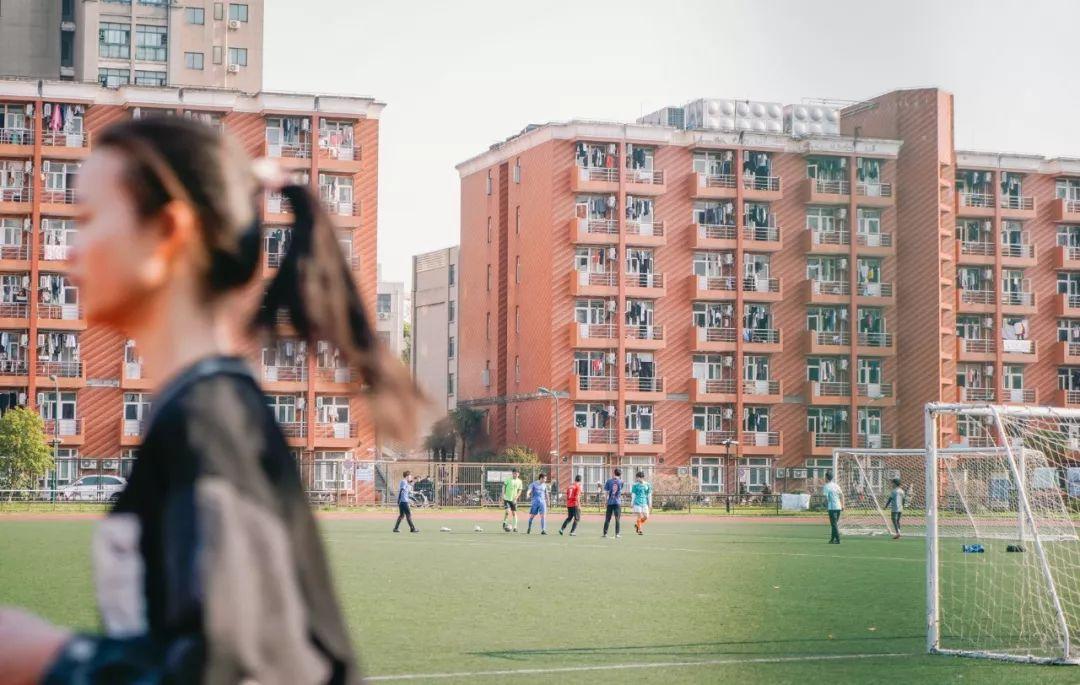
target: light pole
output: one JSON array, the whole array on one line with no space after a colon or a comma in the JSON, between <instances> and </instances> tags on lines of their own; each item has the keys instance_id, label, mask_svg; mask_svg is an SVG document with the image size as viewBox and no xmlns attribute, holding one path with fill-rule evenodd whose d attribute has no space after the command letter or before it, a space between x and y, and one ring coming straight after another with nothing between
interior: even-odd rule
<instances>
[{"instance_id":1,"label":"light pole","mask_svg":"<svg viewBox=\"0 0 1080 685\"><path fill-rule=\"evenodd\" d=\"M555 447L554 451L556 464L560 463L560 443L559 420L558 395L555 391L545 387L538 387L537 392L543 395L547 395L553 398L554 402L554 415L555 437Z\"/></svg>"},{"instance_id":2,"label":"light pole","mask_svg":"<svg viewBox=\"0 0 1080 685\"><path fill-rule=\"evenodd\" d=\"M735 441L726 438L722 443L725 448L725 462L726 470L731 468L730 454L731 448ZM725 498L727 514L731 512L731 503L730 494ZM735 489L738 490L738 479L737 466L735 472ZM729 477L725 472L725 480Z\"/></svg>"},{"instance_id":3,"label":"light pole","mask_svg":"<svg viewBox=\"0 0 1080 685\"><path fill-rule=\"evenodd\" d=\"M54 383L55 393L55 404L53 409L54 419L54 434L53 445L54 467L54 498L59 486L59 480L60 470L58 457L59 437L59 422L60 394L58 380L56 374L50 374L48 379Z\"/></svg>"}]
</instances>

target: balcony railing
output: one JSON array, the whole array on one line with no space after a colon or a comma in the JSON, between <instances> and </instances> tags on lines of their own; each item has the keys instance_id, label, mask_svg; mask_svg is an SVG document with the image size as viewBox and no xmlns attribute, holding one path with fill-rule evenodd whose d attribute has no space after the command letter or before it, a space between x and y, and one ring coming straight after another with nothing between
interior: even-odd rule
<instances>
[{"instance_id":1,"label":"balcony railing","mask_svg":"<svg viewBox=\"0 0 1080 685\"><path fill-rule=\"evenodd\" d=\"M306 421L300 421L280 422L279 420L278 424L282 431L285 437L298 438L306 437Z\"/></svg>"},{"instance_id":2,"label":"balcony railing","mask_svg":"<svg viewBox=\"0 0 1080 685\"><path fill-rule=\"evenodd\" d=\"M660 289L664 287L664 277L662 273L627 273L625 277L627 287Z\"/></svg>"},{"instance_id":3,"label":"balcony railing","mask_svg":"<svg viewBox=\"0 0 1080 685\"><path fill-rule=\"evenodd\" d=\"M664 327L661 325L628 325L625 330L626 334L626 339L641 340L653 340L660 341L664 339Z\"/></svg>"},{"instance_id":4,"label":"balcony railing","mask_svg":"<svg viewBox=\"0 0 1080 685\"><path fill-rule=\"evenodd\" d=\"M743 446L772 447L778 447L780 443L780 433L776 431L744 431L741 436L741 443Z\"/></svg>"},{"instance_id":5,"label":"balcony railing","mask_svg":"<svg viewBox=\"0 0 1080 685\"><path fill-rule=\"evenodd\" d=\"M707 430L703 431L698 431L700 444L712 446L723 446L727 443L735 443L737 437L735 431L717 430Z\"/></svg>"},{"instance_id":6,"label":"balcony railing","mask_svg":"<svg viewBox=\"0 0 1080 685\"><path fill-rule=\"evenodd\" d=\"M861 282L857 284L857 295L861 296L878 297L893 297L893 284L886 282Z\"/></svg>"},{"instance_id":7,"label":"balcony railing","mask_svg":"<svg viewBox=\"0 0 1080 685\"><path fill-rule=\"evenodd\" d=\"M1069 294L1064 298L1068 308L1073 309L1080 308L1080 294Z\"/></svg>"},{"instance_id":8,"label":"balcony railing","mask_svg":"<svg viewBox=\"0 0 1080 685\"><path fill-rule=\"evenodd\" d=\"M1003 257L1012 258L1034 258L1034 246L1026 243L1020 244L1003 244L1001 249Z\"/></svg>"},{"instance_id":9,"label":"balcony railing","mask_svg":"<svg viewBox=\"0 0 1080 685\"><path fill-rule=\"evenodd\" d=\"M16 187L5 186L0 188L0 201L5 202L29 203L32 199L32 190L30 186Z\"/></svg>"},{"instance_id":10,"label":"balcony railing","mask_svg":"<svg viewBox=\"0 0 1080 685\"><path fill-rule=\"evenodd\" d=\"M0 318L28 318L28 305L25 303L0 303Z\"/></svg>"},{"instance_id":11,"label":"balcony railing","mask_svg":"<svg viewBox=\"0 0 1080 685\"><path fill-rule=\"evenodd\" d=\"M618 221L613 219L579 219L579 232L589 235L618 235Z\"/></svg>"},{"instance_id":12,"label":"balcony railing","mask_svg":"<svg viewBox=\"0 0 1080 685\"><path fill-rule=\"evenodd\" d=\"M263 380L271 382L304 382L307 378L307 366L263 365Z\"/></svg>"},{"instance_id":13,"label":"balcony railing","mask_svg":"<svg viewBox=\"0 0 1080 685\"><path fill-rule=\"evenodd\" d=\"M987 241L961 241L961 255L970 256L993 256L995 249L995 243Z\"/></svg>"},{"instance_id":14,"label":"balcony railing","mask_svg":"<svg viewBox=\"0 0 1080 685\"><path fill-rule=\"evenodd\" d=\"M960 290L961 298L961 302L965 304L970 304L991 305L995 303L995 292L992 290L977 290L962 288Z\"/></svg>"},{"instance_id":15,"label":"balcony railing","mask_svg":"<svg viewBox=\"0 0 1080 685\"><path fill-rule=\"evenodd\" d=\"M608 182L617 183L619 180L619 172L618 168L597 167L578 167L579 178L581 181L600 182Z\"/></svg>"},{"instance_id":16,"label":"balcony railing","mask_svg":"<svg viewBox=\"0 0 1080 685\"><path fill-rule=\"evenodd\" d=\"M41 192L41 202L55 204L75 204L76 200L75 190L70 188L65 189L43 189Z\"/></svg>"},{"instance_id":17,"label":"balcony railing","mask_svg":"<svg viewBox=\"0 0 1080 685\"><path fill-rule=\"evenodd\" d=\"M145 421L137 419L122 419L122 435L126 437L132 437L141 436L145 425Z\"/></svg>"},{"instance_id":18,"label":"balcony railing","mask_svg":"<svg viewBox=\"0 0 1080 685\"><path fill-rule=\"evenodd\" d=\"M734 394L736 390L736 381L733 379L696 379L698 390L700 393L711 394Z\"/></svg>"},{"instance_id":19,"label":"balcony railing","mask_svg":"<svg viewBox=\"0 0 1080 685\"><path fill-rule=\"evenodd\" d=\"M626 223L626 231L627 235L636 236L646 236L663 237L665 233L663 221L644 222L628 220Z\"/></svg>"},{"instance_id":20,"label":"balcony railing","mask_svg":"<svg viewBox=\"0 0 1080 685\"><path fill-rule=\"evenodd\" d=\"M1036 394L1034 388L1024 388L1020 389L1014 388L1005 388L1002 392L1002 400L1007 402L1018 403L1026 403L1030 404L1035 402Z\"/></svg>"},{"instance_id":21,"label":"balcony railing","mask_svg":"<svg viewBox=\"0 0 1080 685\"><path fill-rule=\"evenodd\" d=\"M816 345L829 346L829 345L840 346L845 346L850 345L850 335L849 331L844 330L842 331L812 331L813 341Z\"/></svg>"},{"instance_id":22,"label":"balcony railing","mask_svg":"<svg viewBox=\"0 0 1080 685\"><path fill-rule=\"evenodd\" d=\"M882 347L889 348L893 346L893 337L892 333L884 332L858 332L857 337L857 342L858 346L871 347Z\"/></svg>"},{"instance_id":23,"label":"balcony railing","mask_svg":"<svg viewBox=\"0 0 1080 685\"><path fill-rule=\"evenodd\" d=\"M778 395L780 391L780 385L778 380L748 380L744 379L742 383L742 391L744 395L750 395L767 396Z\"/></svg>"},{"instance_id":24,"label":"balcony railing","mask_svg":"<svg viewBox=\"0 0 1080 685\"><path fill-rule=\"evenodd\" d=\"M842 296L849 295L850 291L850 284L848 280L829 281L821 280L811 280L813 294L824 295L831 295Z\"/></svg>"},{"instance_id":25,"label":"balcony railing","mask_svg":"<svg viewBox=\"0 0 1080 685\"><path fill-rule=\"evenodd\" d=\"M615 272L605 273L578 271L578 284L582 286L613 287L617 285L617 280Z\"/></svg>"},{"instance_id":26,"label":"balcony railing","mask_svg":"<svg viewBox=\"0 0 1080 685\"><path fill-rule=\"evenodd\" d=\"M1004 195L1001 199L1001 209L1025 210L1030 211L1034 209L1034 198L1030 196L1020 196Z\"/></svg>"},{"instance_id":27,"label":"balcony railing","mask_svg":"<svg viewBox=\"0 0 1080 685\"><path fill-rule=\"evenodd\" d=\"M778 344L780 341L780 333L779 329L747 328L744 331L744 341L749 343Z\"/></svg>"},{"instance_id":28,"label":"balcony railing","mask_svg":"<svg viewBox=\"0 0 1080 685\"><path fill-rule=\"evenodd\" d=\"M871 399L889 398L893 396L893 385L890 383L859 383L856 388L858 397L867 397Z\"/></svg>"},{"instance_id":29,"label":"balcony railing","mask_svg":"<svg viewBox=\"0 0 1080 685\"><path fill-rule=\"evenodd\" d=\"M320 366L316 368L316 378L320 381L335 383L346 383L351 382L352 375L349 367L326 367Z\"/></svg>"},{"instance_id":30,"label":"balcony railing","mask_svg":"<svg viewBox=\"0 0 1080 685\"><path fill-rule=\"evenodd\" d=\"M56 320L78 320L82 318L82 307L78 304L51 304L39 303L38 308L38 318Z\"/></svg>"},{"instance_id":31,"label":"balcony railing","mask_svg":"<svg viewBox=\"0 0 1080 685\"><path fill-rule=\"evenodd\" d=\"M33 144L33 129L27 128L6 127L0 129L0 144L5 145L24 145L28 146Z\"/></svg>"},{"instance_id":32,"label":"balcony railing","mask_svg":"<svg viewBox=\"0 0 1080 685\"><path fill-rule=\"evenodd\" d=\"M285 143L276 145L270 144L267 145L267 156L274 158L294 158L309 159L311 156L311 147L309 143L305 142L301 143Z\"/></svg>"},{"instance_id":33,"label":"balcony railing","mask_svg":"<svg viewBox=\"0 0 1080 685\"><path fill-rule=\"evenodd\" d=\"M743 232L744 239L749 241L764 242L776 242L780 240L780 229L775 226L745 226Z\"/></svg>"},{"instance_id":34,"label":"balcony railing","mask_svg":"<svg viewBox=\"0 0 1080 685\"><path fill-rule=\"evenodd\" d=\"M993 194L987 193L978 193L960 192L959 197L961 206L965 207L980 208L985 208L989 209L993 208Z\"/></svg>"},{"instance_id":35,"label":"balcony railing","mask_svg":"<svg viewBox=\"0 0 1080 685\"><path fill-rule=\"evenodd\" d=\"M752 276L743 278L743 292L772 293L780 293L780 279L775 277Z\"/></svg>"},{"instance_id":36,"label":"balcony railing","mask_svg":"<svg viewBox=\"0 0 1080 685\"><path fill-rule=\"evenodd\" d=\"M732 276L720 277L715 277L697 276L697 286L699 290L706 291L718 291L735 292L736 277Z\"/></svg>"},{"instance_id":37,"label":"balcony railing","mask_svg":"<svg viewBox=\"0 0 1080 685\"><path fill-rule=\"evenodd\" d=\"M891 449L893 446L893 436L889 434L871 434L859 433L856 437L857 443L857 447L863 449L882 449L880 448Z\"/></svg>"},{"instance_id":38,"label":"balcony railing","mask_svg":"<svg viewBox=\"0 0 1080 685\"><path fill-rule=\"evenodd\" d=\"M849 397L851 392L849 382L835 381L815 381L812 386L814 397Z\"/></svg>"},{"instance_id":39,"label":"balcony railing","mask_svg":"<svg viewBox=\"0 0 1080 685\"><path fill-rule=\"evenodd\" d=\"M4 244L0 246L0 259L9 260L27 260L29 257L29 245L24 244L18 245Z\"/></svg>"},{"instance_id":40,"label":"balcony railing","mask_svg":"<svg viewBox=\"0 0 1080 685\"><path fill-rule=\"evenodd\" d=\"M857 234L857 245L864 247L892 247L892 233L863 233L861 232Z\"/></svg>"},{"instance_id":41,"label":"balcony railing","mask_svg":"<svg viewBox=\"0 0 1080 685\"><path fill-rule=\"evenodd\" d=\"M960 390L960 401L987 402L995 401L995 391L993 388L973 387L962 387Z\"/></svg>"},{"instance_id":42,"label":"balcony railing","mask_svg":"<svg viewBox=\"0 0 1080 685\"><path fill-rule=\"evenodd\" d=\"M860 182L856 184L856 191L857 195L867 197L892 197L893 191L891 183L868 183Z\"/></svg>"},{"instance_id":43,"label":"balcony railing","mask_svg":"<svg viewBox=\"0 0 1080 685\"><path fill-rule=\"evenodd\" d=\"M68 259L71 246L66 244L55 244L46 242L43 234L39 240L40 254L42 259L48 261L62 261Z\"/></svg>"},{"instance_id":44,"label":"balcony railing","mask_svg":"<svg viewBox=\"0 0 1080 685\"><path fill-rule=\"evenodd\" d=\"M664 444L663 438L664 436L662 429L625 429L623 435L623 440L624 444L633 445L660 445Z\"/></svg>"},{"instance_id":45,"label":"balcony railing","mask_svg":"<svg viewBox=\"0 0 1080 685\"><path fill-rule=\"evenodd\" d=\"M613 324L579 324L579 330L581 338L590 339L610 339L616 337L616 326Z\"/></svg>"},{"instance_id":46,"label":"balcony railing","mask_svg":"<svg viewBox=\"0 0 1080 685\"><path fill-rule=\"evenodd\" d=\"M579 444L613 444L616 439L615 435L616 431L613 429L577 428L577 440Z\"/></svg>"},{"instance_id":47,"label":"balcony railing","mask_svg":"<svg viewBox=\"0 0 1080 685\"><path fill-rule=\"evenodd\" d=\"M315 425L315 437L320 438L343 439L356 438L358 434L357 422L317 422Z\"/></svg>"},{"instance_id":48,"label":"balcony railing","mask_svg":"<svg viewBox=\"0 0 1080 685\"><path fill-rule=\"evenodd\" d=\"M20 360L4 359L0 361L0 375L8 376L15 375L27 375L28 365L27 360Z\"/></svg>"},{"instance_id":49,"label":"balcony railing","mask_svg":"<svg viewBox=\"0 0 1080 685\"><path fill-rule=\"evenodd\" d=\"M664 172L660 170L642 169L627 169L626 174L628 183L646 184L655 185L663 185L665 181Z\"/></svg>"},{"instance_id":50,"label":"balcony railing","mask_svg":"<svg viewBox=\"0 0 1080 685\"><path fill-rule=\"evenodd\" d=\"M780 177L776 176L743 175L743 187L747 190L752 190L776 192L780 192Z\"/></svg>"},{"instance_id":51,"label":"balcony railing","mask_svg":"<svg viewBox=\"0 0 1080 685\"><path fill-rule=\"evenodd\" d=\"M36 365L36 375L41 376L47 376L54 375L58 377L73 378L78 378L82 376L82 363L78 361L49 361L38 359Z\"/></svg>"},{"instance_id":52,"label":"balcony railing","mask_svg":"<svg viewBox=\"0 0 1080 685\"><path fill-rule=\"evenodd\" d=\"M663 392L664 388L663 378L653 377L627 376L624 380L626 384L626 392Z\"/></svg>"},{"instance_id":53,"label":"balcony railing","mask_svg":"<svg viewBox=\"0 0 1080 685\"><path fill-rule=\"evenodd\" d=\"M835 230L831 231L813 230L811 232L812 241L814 245L826 245L845 246L850 245L850 233L846 230Z\"/></svg>"},{"instance_id":54,"label":"balcony railing","mask_svg":"<svg viewBox=\"0 0 1080 685\"><path fill-rule=\"evenodd\" d=\"M42 145L48 147L86 148L90 147L91 135L89 132L76 133L68 133L60 131L47 131L42 132Z\"/></svg>"},{"instance_id":55,"label":"balcony railing","mask_svg":"<svg viewBox=\"0 0 1080 685\"><path fill-rule=\"evenodd\" d=\"M1080 404L1080 390L1063 390L1063 397L1066 404L1071 405Z\"/></svg>"},{"instance_id":56,"label":"balcony railing","mask_svg":"<svg viewBox=\"0 0 1080 685\"><path fill-rule=\"evenodd\" d=\"M699 339L706 342L735 342L737 333L735 328L709 327L699 327L698 330Z\"/></svg>"},{"instance_id":57,"label":"balcony railing","mask_svg":"<svg viewBox=\"0 0 1080 685\"><path fill-rule=\"evenodd\" d=\"M609 376L578 376L577 379L578 390L582 391L605 392L617 392L619 388L617 377Z\"/></svg>"},{"instance_id":58,"label":"balcony railing","mask_svg":"<svg viewBox=\"0 0 1080 685\"><path fill-rule=\"evenodd\" d=\"M717 174L713 175L705 174L699 174L699 183L702 187L709 188L728 188L732 189L736 188L736 179L734 174Z\"/></svg>"},{"instance_id":59,"label":"balcony railing","mask_svg":"<svg viewBox=\"0 0 1080 685\"><path fill-rule=\"evenodd\" d=\"M698 234L700 238L714 240L734 240L736 237L736 226L733 224L698 224Z\"/></svg>"},{"instance_id":60,"label":"balcony railing","mask_svg":"<svg viewBox=\"0 0 1080 685\"><path fill-rule=\"evenodd\" d=\"M329 212L333 215L342 216L360 216L361 207L361 203L352 201L332 201L324 200Z\"/></svg>"},{"instance_id":61,"label":"balcony railing","mask_svg":"<svg viewBox=\"0 0 1080 685\"><path fill-rule=\"evenodd\" d=\"M82 419L60 419L59 421L51 419L44 419L44 432L47 439L57 435L64 437L76 436L82 434Z\"/></svg>"},{"instance_id":62,"label":"balcony railing","mask_svg":"<svg viewBox=\"0 0 1080 685\"><path fill-rule=\"evenodd\" d=\"M845 180L828 180L820 179L812 179L813 186L816 193L825 194L832 194L843 195L850 194L850 182Z\"/></svg>"},{"instance_id":63,"label":"balcony railing","mask_svg":"<svg viewBox=\"0 0 1080 685\"><path fill-rule=\"evenodd\" d=\"M326 157L341 161L357 161L361 160L361 146L357 145L333 145L328 140L320 139L319 146L320 153Z\"/></svg>"},{"instance_id":64,"label":"balcony railing","mask_svg":"<svg viewBox=\"0 0 1080 685\"><path fill-rule=\"evenodd\" d=\"M283 251L277 251L273 252L267 251L265 254L265 258L266 266L270 268L280 268L286 253Z\"/></svg>"},{"instance_id":65,"label":"balcony railing","mask_svg":"<svg viewBox=\"0 0 1080 685\"><path fill-rule=\"evenodd\" d=\"M814 447L850 447L851 441L850 433L812 433L814 437Z\"/></svg>"},{"instance_id":66,"label":"balcony railing","mask_svg":"<svg viewBox=\"0 0 1080 685\"><path fill-rule=\"evenodd\" d=\"M965 353L980 354L991 354L995 353L995 345L993 339L960 338L962 349Z\"/></svg>"},{"instance_id":67,"label":"balcony railing","mask_svg":"<svg viewBox=\"0 0 1080 685\"><path fill-rule=\"evenodd\" d=\"M1004 291L1002 294L1002 304L1008 306L1032 306L1034 302L1034 296L1032 292L1014 291Z\"/></svg>"}]
</instances>

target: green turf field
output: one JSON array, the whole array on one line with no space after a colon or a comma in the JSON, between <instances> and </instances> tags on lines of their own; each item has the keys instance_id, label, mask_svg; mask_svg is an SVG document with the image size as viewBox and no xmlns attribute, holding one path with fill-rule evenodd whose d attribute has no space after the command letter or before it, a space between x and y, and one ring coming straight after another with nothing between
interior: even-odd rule
<instances>
[{"instance_id":1,"label":"green turf field","mask_svg":"<svg viewBox=\"0 0 1080 685\"><path fill-rule=\"evenodd\" d=\"M924 575L922 539L848 538L839 546L826 545L827 524L655 518L644 538L629 532L620 540L601 540L597 517L587 517L577 538L500 533L496 522L483 521L484 534L472 533L473 520L420 513L421 535L391 534L386 519L360 518L322 521L340 593L366 671L375 682L710 683L902 682L1080 683L1080 667L1029 666L923 655ZM95 618L88 565L88 547L93 521L18 520L0 515L0 602L28 606L61 623L93 629Z\"/></svg>"}]
</instances>

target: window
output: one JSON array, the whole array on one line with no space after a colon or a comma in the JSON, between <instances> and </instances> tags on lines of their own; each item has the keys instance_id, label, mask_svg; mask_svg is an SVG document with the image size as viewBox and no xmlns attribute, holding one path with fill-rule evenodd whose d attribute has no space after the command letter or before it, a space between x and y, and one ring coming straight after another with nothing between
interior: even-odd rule
<instances>
[{"instance_id":1,"label":"window","mask_svg":"<svg viewBox=\"0 0 1080 685\"><path fill-rule=\"evenodd\" d=\"M214 19L219 21L224 19L224 3L220 2L214 2Z\"/></svg>"},{"instance_id":2,"label":"window","mask_svg":"<svg viewBox=\"0 0 1080 685\"><path fill-rule=\"evenodd\" d=\"M455 394L455 377L454 373L448 373L447 380L447 394L451 396Z\"/></svg>"},{"instance_id":3,"label":"window","mask_svg":"<svg viewBox=\"0 0 1080 685\"><path fill-rule=\"evenodd\" d=\"M229 48L228 55L229 65L248 66L248 52L246 48Z\"/></svg>"},{"instance_id":4,"label":"window","mask_svg":"<svg viewBox=\"0 0 1080 685\"><path fill-rule=\"evenodd\" d=\"M491 217L487 217L486 233L486 237L487 243L491 243L493 238L492 221Z\"/></svg>"},{"instance_id":5,"label":"window","mask_svg":"<svg viewBox=\"0 0 1080 685\"><path fill-rule=\"evenodd\" d=\"M314 455L314 472L313 489L318 491L337 490L347 489L351 487L351 479L346 479L345 461L350 453L334 451L317 451Z\"/></svg>"},{"instance_id":6,"label":"window","mask_svg":"<svg viewBox=\"0 0 1080 685\"><path fill-rule=\"evenodd\" d=\"M745 458L739 460L738 472L739 488L741 492L760 492L771 484L771 460L766 458Z\"/></svg>"},{"instance_id":7,"label":"window","mask_svg":"<svg viewBox=\"0 0 1080 685\"><path fill-rule=\"evenodd\" d=\"M198 52L185 52L185 65L187 69L204 70L204 53Z\"/></svg>"},{"instance_id":8,"label":"window","mask_svg":"<svg viewBox=\"0 0 1080 685\"><path fill-rule=\"evenodd\" d=\"M515 435L519 433L519 409L516 405L513 411L513 423L514 431Z\"/></svg>"},{"instance_id":9,"label":"window","mask_svg":"<svg viewBox=\"0 0 1080 685\"><path fill-rule=\"evenodd\" d=\"M513 172L513 177L514 183L520 184L521 180L521 171L520 158L516 158L514 167Z\"/></svg>"},{"instance_id":10,"label":"window","mask_svg":"<svg viewBox=\"0 0 1080 685\"><path fill-rule=\"evenodd\" d=\"M185 19L188 24L199 25L203 25L205 22L205 10L202 8L185 8Z\"/></svg>"},{"instance_id":11,"label":"window","mask_svg":"<svg viewBox=\"0 0 1080 685\"><path fill-rule=\"evenodd\" d=\"M455 358L455 337L451 336L448 339L448 358Z\"/></svg>"},{"instance_id":12,"label":"window","mask_svg":"<svg viewBox=\"0 0 1080 685\"><path fill-rule=\"evenodd\" d=\"M279 424L295 424L302 421L303 398L292 395L273 395L269 394L265 396L267 404ZM287 429L292 426L286 426Z\"/></svg>"},{"instance_id":13,"label":"window","mask_svg":"<svg viewBox=\"0 0 1080 685\"><path fill-rule=\"evenodd\" d=\"M485 361L485 366L482 373L482 383L484 387L490 387L490 360Z\"/></svg>"},{"instance_id":14,"label":"window","mask_svg":"<svg viewBox=\"0 0 1080 685\"><path fill-rule=\"evenodd\" d=\"M62 67L74 67L74 31L64 31L61 35L61 53L60 58Z\"/></svg>"},{"instance_id":15,"label":"window","mask_svg":"<svg viewBox=\"0 0 1080 685\"><path fill-rule=\"evenodd\" d=\"M449 300L447 308L447 317L449 323L453 323L455 319L456 309L455 302Z\"/></svg>"},{"instance_id":16,"label":"window","mask_svg":"<svg viewBox=\"0 0 1080 685\"><path fill-rule=\"evenodd\" d=\"M213 46L212 51L212 60L214 64L222 64L222 46Z\"/></svg>"},{"instance_id":17,"label":"window","mask_svg":"<svg viewBox=\"0 0 1080 685\"><path fill-rule=\"evenodd\" d=\"M117 59L130 59L130 24L103 22L99 26L99 57Z\"/></svg>"},{"instance_id":18,"label":"window","mask_svg":"<svg viewBox=\"0 0 1080 685\"><path fill-rule=\"evenodd\" d=\"M809 458L804 461L808 479L817 480L824 480L826 472L832 471L832 458Z\"/></svg>"},{"instance_id":19,"label":"window","mask_svg":"<svg viewBox=\"0 0 1080 685\"><path fill-rule=\"evenodd\" d=\"M491 195L492 193L493 186L491 173L490 169L487 173L486 182L486 195Z\"/></svg>"},{"instance_id":20,"label":"window","mask_svg":"<svg viewBox=\"0 0 1080 685\"><path fill-rule=\"evenodd\" d=\"M320 423L339 424L348 424L350 420L350 398L347 396L320 396L316 398L317 407L317 419ZM334 437L349 437L347 434L342 436L335 435Z\"/></svg>"},{"instance_id":21,"label":"window","mask_svg":"<svg viewBox=\"0 0 1080 685\"><path fill-rule=\"evenodd\" d=\"M520 256L515 256L515 283L521 283L521 269Z\"/></svg>"},{"instance_id":22,"label":"window","mask_svg":"<svg viewBox=\"0 0 1080 685\"><path fill-rule=\"evenodd\" d=\"M581 475L582 479L583 488L588 488L592 484L598 484L603 482L607 476L604 464L604 457L600 455L576 455L572 457L572 471L571 478Z\"/></svg>"},{"instance_id":23,"label":"window","mask_svg":"<svg viewBox=\"0 0 1080 685\"><path fill-rule=\"evenodd\" d=\"M231 20L243 22L248 22L248 10L249 8L247 4L233 3L229 3L229 19Z\"/></svg>"},{"instance_id":24,"label":"window","mask_svg":"<svg viewBox=\"0 0 1080 685\"><path fill-rule=\"evenodd\" d=\"M699 492L705 494L719 494L723 492L723 487L721 457L691 457L691 476L697 483Z\"/></svg>"},{"instance_id":25,"label":"window","mask_svg":"<svg viewBox=\"0 0 1080 685\"><path fill-rule=\"evenodd\" d=\"M392 308L392 295L389 293L379 293L377 296L377 314L379 319L384 318L389 316Z\"/></svg>"},{"instance_id":26,"label":"window","mask_svg":"<svg viewBox=\"0 0 1080 685\"><path fill-rule=\"evenodd\" d=\"M135 75L135 85L159 87L166 85L166 72L160 71L154 71L136 70Z\"/></svg>"},{"instance_id":27,"label":"window","mask_svg":"<svg viewBox=\"0 0 1080 685\"><path fill-rule=\"evenodd\" d=\"M167 26L138 25L136 29L136 60L163 62L167 60Z\"/></svg>"},{"instance_id":28,"label":"window","mask_svg":"<svg viewBox=\"0 0 1080 685\"><path fill-rule=\"evenodd\" d=\"M514 360L515 368L515 383L520 383L521 379L521 371L520 358L517 356L515 356L515 362Z\"/></svg>"},{"instance_id":29,"label":"window","mask_svg":"<svg viewBox=\"0 0 1080 685\"><path fill-rule=\"evenodd\" d=\"M492 268L489 263L486 268L486 290L490 292L492 283Z\"/></svg>"},{"instance_id":30,"label":"window","mask_svg":"<svg viewBox=\"0 0 1080 685\"><path fill-rule=\"evenodd\" d=\"M450 264L448 268L448 285L453 286L455 283L456 269L454 264Z\"/></svg>"},{"instance_id":31,"label":"window","mask_svg":"<svg viewBox=\"0 0 1080 685\"><path fill-rule=\"evenodd\" d=\"M485 318L485 336L487 340L490 340L490 312L487 312Z\"/></svg>"},{"instance_id":32,"label":"window","mask_svg":"<svg viewBox=\"0 0 1080 685\"><path fill-rule=\"evenodd\" d=\"M515 333L520 333L520 325L519 306L515 306L514 320L515 322Z\"/></svg>"},{"instance_id":33,"label":"window","mask_svg":"<svg viewBox=\"0 0 1080 685\"><path fill-rule=\"evenodd\" d=\"M520 223L521 219L520 214L520 206L515 206L515 234L520 236Z\"/></svg>"}]
</instances>

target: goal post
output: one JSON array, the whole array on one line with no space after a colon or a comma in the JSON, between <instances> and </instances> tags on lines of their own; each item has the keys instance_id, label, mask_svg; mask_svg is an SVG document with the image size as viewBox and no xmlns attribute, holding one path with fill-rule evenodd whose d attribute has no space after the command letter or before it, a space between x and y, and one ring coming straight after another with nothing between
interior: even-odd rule
<instances>
[{"instance_id":1,"label":"goal post","mask_svg":"<svg viewBox=\"0 0 1080 685\"><path fill-rule=\"evenodd\" d=\"M1080 410L1040 407L932 403L925 406L925 511L927 648L929 652L1029 662L1080 663L1080 540L1077 517L1080 512Z\"/></svg>"},{"instance_id":2,"label":"goal post","mask_svg":"<svg viewBox=\"0 0 1080 685\"><path fill-rule=\"evenodd\" d=\"M921 449L859 449L837 448L833 454L833 472L835 481L843 493L845 510L840 520L841 533L860 535L895 535L889 509L888 500L893 488L893 480L898 478L906 494L902 530L905 535L923 535L925 528L925 490L923 486L926 469L926 452Z\"/></svg>"}]
</instances>

